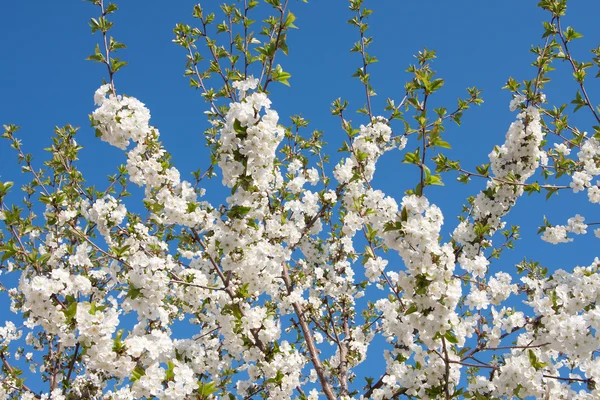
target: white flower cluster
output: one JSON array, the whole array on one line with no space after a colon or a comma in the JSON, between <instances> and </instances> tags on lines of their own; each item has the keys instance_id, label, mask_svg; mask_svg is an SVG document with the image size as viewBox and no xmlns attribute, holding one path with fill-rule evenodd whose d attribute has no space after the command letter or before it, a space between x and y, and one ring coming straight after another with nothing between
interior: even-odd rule
<instances>
[{"instance_id":1,"label":"white flower cluster","mask_svg":"<svg viewBox=\"0 0 600 400\"><path fill-rule=\"evenodd\" d=\"M272 382L267 385L271 399L287 399L291 398L297 386L300 385L300 372L307 361L303 356L286 341L281 341L279 351L274 357L272 361L267 362L263 362L258 365L249 365L247 369L249 377L247 381L241 380L236 384L238 392L241 396L246 396L253 383L259 382L262 379Z\"/></svg>"},{"instance_id":2,"label":"white flower cluster","mask_svg":"<svg viewBox=\"0 0 600 400\"><path fill-rule=\"evenodd\" d=\"M355 174L366 181L371 181L373 177L377 160L383 153L394 148L390 141L392 131L386 119L382 117L375 117L372 123L366 126L362 125L358 135L353 139L351 151L353 156L339 163L334 170L334 176L340 184L345 184L349 182Z\"/></svg>"},{"instance_id":3,"label":"white flower cluster","mask_svg":"<svg viewBox=\"0 0 600 400\"><path fill-rule=\"evenodd\" d=\"M387 389L382 388L378 395L383 395L392 388L401 387L409 389L406 394L424 396L428 388L436 385L439 380L443 380L443 363L439 357L431 357L421 356L422 349L414 339L417 333L420 341L429 348L441 351L443 346L441 338L446 334L453 335L459 343L464 343L465 337L471 334L472 329L459 328L459 318L455 311L461 296L460 281L453 278L455 259L450 243L441 245L438 239L443 220L440 209L434 205L430 205L426 198L412 195L403 199L401 211L391 222L400 224L400 230L391 229L383 234L386 246L398 251L403 260L407 270L399 273L389 272L390 279L401 291L403 304L385 299L377 300L376 307L382 314L382 326L385 336L396 344L395 349L387 360L387 373L393 378ZM450 373L451 382L458 383L460 376L460 367L451 364ZM398 359L408 359L412 356L418 363L414 365L398 361ZM422 383L426 374L428 378L426 385Z\"/></svg>"},{"instance_id":4,"label":"white flower cluster","mask_svg":"<svg viewBox=\"0 0 600 400\"><path fill-rule=\"evenodd\" d=\"M573 241L574 240L566 235L570 232L577 235L588 233L586 230L588 226L584 223L585 218L578 214L575 216L568 219L568 225L559 225L546 227L541 239L552 244L564 243Z\"/></svg>"},{"instance_id":5,"label":"white flower cluster","mask_svg":"<svg viewBox=\"0 0 600 400\"><path fill-rule=\"evenodd\" d=\"M582 144L581 149L577 154L579 161L583 168L581 171L576 171L572 176L572 181L570 185L574 193L581 191L587 188L590 202L595 203L600 203L600 182L593 186L591 182L594 177L600 175L600 165L599 161L600 153L600 141L595 138L589 138Z\"/></svg>"},{"instance_id":6,"label":"white flower cluster","mask_svg":"<svg viewBox=\"0 0 600 400\"><path fill-rule=\"evenodd\" d=\"M494 276L490 277L487 283L487 292L490 297L490 302L495 305L500 305L502 301L508 299L512 294L517 293L519 287L515 284L512 284L512 279L511 275L505 272L497 272Z\"/></svg>"},{"instance_id":7,"label":"white flower cluster","mask_svg":"<svg viewBox=\"0 0 600 400\"><path fill-rule=\"evenodd\" d=\"M77 306L75 317L79 334L78 341L89 346L98 341L100 337L112 340L112 335L116 330L116 328L119 323L119 312L113 307L98 307L95 303L91 304L86 302L79 302Z\"/></svg>"},{"instance_id":8,"label":"white flower cluster","mask_svg":"<svg viewBox=\"0 0 600 400\"><path fill-rule=\"evenodd\" d=\"M590 267L576 267L572 274L562 270L556 271L551 278L543 281L526 277L521 279L526 286L530 297L526 303L532 307L540 323L526 326L526 331L519 334L516 343L519 347L513 348L500 367L498 377L493 380L496 388L493 394L497 396L511 396L517 388L521 397L534 396L538 398L579 398L584 399L597 397L600 393L597 388L587 392L576 392L565 382L544 378L562 375L577 369L582 372L585 378L595 381L600 377L600 358L593 354L600 346L600 312L595 305L599 295L600 276L598 272L600 261L597 257ZM516 326L525 326L525 321L520 313L514 313L518 318L517 322L510 325L500 324L507 331ZM577 379L584 378L575 375Z\"/></svg>"},{"instance_id":9,"label":"white flower cluster","mask_svg":"<svg viewBox=\"0 0 600 400\"><path fill-rule=\"evenodd\" d=\"M461 297L460 281L453 278L455 259L452 247L449 243L441 245L438 240L443 219L440 209L421 196L404 196L400 209L393 199L367 186L373 175L378 157L391 148L390 143L391 130L384 119L377 118L368 126L362 126L351 147L352 157L344 159L334 170L334 175L340 184L345 185L343 200L345 211L343 219L343 239L350 239L366 225L383 240L386 247L398 251L403 260L407 271L384 271L388 261L380 257L370 257L365 261L366 275L370 281L378 281L384 272L391 283L401 294L401 302L384 299L376 301L376 308L381 314L380 324L385 336L395 344L395 349L387 358L387 374L382 387L373 391L372 399L391 395L400 387L405 388L408 395L426 396L427 390L443 380L446 372L444 362L438 357L426 357L422 348L416 344L415 335L429 348L442 351L443 344L441 338L445 335L454 335L461 344L472 334L475 321L461 327L455 309ZM456 364L450 364L450 380L456 384L460 379L460 367ZM415 364L398 361L412 358L416 360ZM346 269L349 280L353 274ZM351 242L343 247L352 248Z\"/></svg>"},{"instance_id":10,"label":"white flower cluster","mask_svg":"<svg viewBox=\"0 0 600 400\"><path fill-rule=\"evenodd\" d=\"M49 276L37 275L28 280L23 276L19 285L19 289L23 295L24 301L21 311L30 313L25 325L31 328L41 326L47 333L58 335L65 346L73 345L75 341L74 333L68 327L64 304L56 304L55 299L56 295L67 296L87 296L92 290L92 285L88 278L82 275L75 275L65 268L54 268Z\"/></svg>"},{"instance_id":11,"label":"white flower cluster","mask_svg":"<svg viewBox=\"0 0 600 400\"><path fill-rule=\"evenodd\" d=\"M277 124L279 118L277 112L270 109L271 102L264 93L256 92L243 97L240 102L232 103L226 116L226 122L220 133L219 165L223 173L223 183L229 187L234 187L242 177L251 177L258 191L265 191L271 188L276 178L273 174L273 162L275 155L275 150L283 138L284 134L283 128ZM254 90L258 82L254 79L249 79L237 85L245 90Z\"/></svg>"},{"instance_id":12,"label":"white flower cluster","mask_svg":"<svg viewBox=\"0 0 600 400\"><path fill-rule=\"evenodd\" d=\"M246 97L246 92L250 90L254 90L258 87L259 81L258 79L253 77L254 76L251 76L244 80L242 80L236 81L232 83L232 86L239 91L240 98L242 98L242 99Z\"/></svg>"},{"instance_id":13,"label":"white flower cluster","mask_svg":"<svg viewBox=\"0 0 600 400\"><path fill-rule=\"evenodd\" d=\"M478 194L472 204L472 216L473 222L466 220L460 223L453 233L454 240L461 245L464 256L459 261L464 269L470 268L466 263L476 258L480 250L480 245L476 238L475 228L478 222L486 224L489 228L487 232L491 235L504 226L502 218L516 202L517 198L523 194L523 185L528 178L532 176L539 165L540 159L544 153L540 148L543 137L540 120L539 109L529 106L517 116L517 120L512 123L506 135L506 141L502 146L498 147L489 155L493 177L488 183L486 189ZM504 182L506 181L515 181L515 186ZM497 178L503 181L492 179Z\"/></svg>"},{"instance_id":14,"label":"white flower cluster","mask_svg":"<svg viewBox=\"0 0 600 400\"><path fill-rule=\"evenodd\" d=\"M293 178L287 182L286 187L289 191L295 194L299 194L302 190L304 185L308 182L313 186L317 184L319 180L319 175L318 171L314 168L307 169L303 169L301 161L298 159L294 159L288 166L287 171Z\"/></svg>"},{"instance_id":15,"label":"white flower cluster","mask_svg":"<svg viewBox=\"0 0 600 400\"><path fill-rule=\"evenodd\" d=\"M192 227L208 225L215 216L211 216L207 210L211 208L206 202L197 202L197 196L189 182L181 181L179 171L174 167L166 165L165 159L166 151L158 142L159 134L157 129L149 125L150 113L143 103L131 97L110 95L106 97L110 86L104 85L96 92L95 101L99 106L92 115L92 121L102 135L102 139L119 148L126 149L132 139L136 146L128 152L127 170L131 182L146 187L146 201L155 205L158 209L156 218L159 222L179 224Z\"/></svg>"},{"instance_id":16,"label":"white flower cluster","mask_svg":"<svg viewBox=\"0 0 600 400\"><path fill-rule=\"evenodd\" d=\"M513 99L510 101L509 106L510 111L513 112L522 104L527 100L526 96L521 94L519 95L515 95Z\"/></svg>"},{"instance_id":17,"label":"white flower cluster","mask_svg":"<svg viewBox=\"0 0 600 400\"><path fill-rule=\"evenodd\" d=\"M561 376L559 369L568 366L561 357L583 360L583 354L589 355L598 345L595 335L590 336L590 329L595 311L583 312L586 305L590 304L597 291L588 292L590 297L582 296L582 288L592 288L581 280L595 280L596 274L581 274L577 283L571 282L567 285L560 283L561 272L545 283L527 278L522 278L531 294L529 303L541 319L540 323L543 328L534 328L522 313L505 307L499 312L494 308L518 290L507 273L499 273L485 281L488 271L489 262L482 252L484 247L492 245L488 238L504 226L502 219L523 192L523 184L534 174L540 163L545 162L546 155L540 147L543 139L539 111L531 106L525 108L510 127L503 145L494 149L490 156L493 177L485 189L474 199L470 216L472 220L466 219L454 230L453 239L460 245L461 255L458 260L461 266L471 278L469 292L465 298L465 306L482 312L491 306L491 321L474 315L474 322L484 323L480 327L486 334L486 346L493 348L499 346L501 339L514 330L526 328L518 337L517 346L505 356L494 379L483 376L478 377L469 387L470 391L485 395L513 397L517 391L520 397L534 396L538 398L576 398L576 393L564 382L546 379L547 376ZM582 216L577 215L569 220L568 226L548 227L543 238L552 242L567 241L566 233L583 234L587 227ZM525 100L518 96L511 103L511 110L516 109ZM587 360L576 366L582 371L590 370ZM486 225L485 234L475 232L477 224ZM591 178L577 175L583 183L581 189L586 186ZM568 148L558 145L556 151L568 155ZM551 341L554 351L540 349ZM585 154L592 154L592 142L586 148ZM562 302L568 303L573 308L562 307ZM469 333L473 329L467 324L463 324Z\"/></svg>"},{"instance_id":18,"label":"white flower cluster","mask_svg":"<svg viewBox=\"0 0 600 400\"><path fill-rule=\"evenodd\" d=\"M8 348L9 344L13 341L18 340L21 336L21 331L17 329L14 323L10 321L6 321L5 326L0 328L0 347L4 348Z\"/></svg>"},{"instance_id":19,"label":"white flower cluster","mask_svg":"<svg viewBox=\"0 0 600 400\"><path fill-rule=\"evenodd\" d=\"M150 129L148 124L150 119L150 112L140 101L132 97L110 95L106 97L110 89L110 84L105 84L98 89L94 96L95 104L99 106L92 114L92 119L94 123L101 135L101 139L120 149L125 150L128 146L131 140L138 142L143 140L146 135L150 133Z\"/></svg>"},{"instance_id":20,"label":"white flower cluster","mask_svg":"<svg viewBox=\"0 0 600 400\"><path fill-rule=\"evenodd\" d=\"M125 206L113 197L107 194L106 196L97 200L88 210L84 210L84 216L96 224L99 231L107 240L110 240L110 228L119 225L124 219L126 215L126 210Z\"/></svg>"},{"instance_id":21,"label":"white flower cluster","mask_svg":"<svg viewBox=\"0 0 600 400\"><path fill-rule=\"evenodd\" d=\"M228 379L231 371L248 375L225 386L240 397L262 396L273 399L288 399L306 383L326 380L341 387L342 372L353 378L352 368L365 361L370 343L380 333L391 346L385 353L385 373L369 398L392 398L402 391L407 397L432 398L446 384L451 394L460 385L463 363L473 361L477 352L507 350L478 376L469 379L468 393L487 397L598 398L599 389L577 393L563 376L600 382L600 360L594 353L600 347L599 260L570 274L560 270L547 279L527 275L518 286L506 272L489 273L490 261L484 252L495 232L504 227L503 218L523 192L523 186L545 159L539 110L523 105L524 96L515 96L509 108L522 110L506 135L506 142L490 154L493 177L485 190L473 199L471 215L453 232L454 243L441 242L442 211L424 196L406 195L400 203L371 186L378 158L393 147L392 129L381 116L359 129L350 147L351 155L335 166L336 190L309 191L304 186L320 182L319 172L302 157L291 157L283 167L276 161L276 150L285 134L266 94L257 92L258 79L250 78L232 84L239 94L224 118L215 148L224 183L234 190L220 209L198 200L198 190L182 179L158 140L159 131L149 125L150 112L135 98L115 96L106 84L95 93L98 107L91 118L102 139L126 151L129 145L127 169L131 182L145 187L145 203L151 211L150 222L142 223L132 216L125 227L126 207L109 194L91 203L62 204L55 230L42 236L32 232L46 269L29 268L22 276L18 291L10 291L14 309L27 313L26 327L55 335L66 355L82 350L82 368L74 368L69 393L59 389L40 398L64 399L66 394L80 397L131 400L138 398L179 399L198 397L203 385ZM581 167L573 176L573 190L588 190L589 201L600 202L600 187L590 184L597 171L598 142L589 138L578 153ZM61 234L75 226L80 216L95 224L111 248L105 251L91 239L74 244ZM389 294L369 305L373 323L360 327L355 308L370 282L380 290L389 283ZM587 226L578 214L564 226L547 227L542 239L555 243L570 240L566 233L585 234ZM364 232L370 244L362 254L367 282L355 283L355 235ZM192 339L175 339L171 327L179 319L201 327ZM534 318L502 303L515 293L526 293ZM340 206L341 224L328 236L322 233L334 204ZM19 339L20 333L11 322L0 328L0 346ZM173 243L161 228L169 225L183 237L172 257ZM398 252L404 266L400 269L383 256L382 248ZM36 349L44 347L42 336L31 333L25 341ZM289 343L285 333L297 329L306 339ZM568 155L570 149L562 143L549 153ZM125 317L131 317L131 330L122 329ZM318 389L309 391L308 399L319 399ZM282 317L291 313L292 327ZM455 272L457 262L465 273ZM333 350L319 353L329 344Z\"/></svg>"}]
</instances>

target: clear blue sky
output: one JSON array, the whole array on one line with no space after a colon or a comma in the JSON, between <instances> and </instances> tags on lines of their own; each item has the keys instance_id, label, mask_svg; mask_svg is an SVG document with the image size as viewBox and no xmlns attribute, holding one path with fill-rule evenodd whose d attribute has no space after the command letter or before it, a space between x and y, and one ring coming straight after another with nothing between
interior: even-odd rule
<instances>
[{"instance_id":1,"label":"clear blue sky","mask_svg":"<svg viewBox=\"0 0 600 400\"><path fill-rule=\"evenodd\" d=\"M402 99L404 83L410 78L404 71L414 60L412 56L425 46L438 52L434 68L446 82L434 103L452 109L458 97L466 97L465 87L476 86L483 91L484 104L465 113L462 126L448 125L446 140L454 146L448 157L462 160L463 167L474 170L475 166L486 162L493 145L502 143L507 129L516 116L507 109L511 94L500 89L510 75L518 80L533 78L531 44L541 44L542 23L549 16L535 7L537 1L423 0L419 1L371 0L366 5L376 10L369 20L374 41L370 51L380 62L370 67L377 96L374 102L375 115L383 114L384 98ZM95 138L89 126L88 114L94 110L93 94L106 76L104 67L85 60L101 36L91 35L87 21L98 14L95 6L83 1L31 1L0 2L0 40L2 55L0 65L0 123L20 125L25 150L34 154L39 166L45 156L40 149L49 146L53 127L69 124L81 127L78 141L83 147L80 166L89 182L104 188L103 175L115 173L115 166L126 161L124 153ZM130 63L116 75L117 91L137 97L148 106L152 114L151 124L159 128L164 145L171 153L183 177L192 179L187 172L206 167L208 160L202 132L208 126L203 113L208 106L182 75L185 61L183 49L172 43L172 29L177 22L191 23L192 1L127 0L119 2L112 34L129 47L119 55ZM357 39L357 32L345 22L353 16L343 0L313 0L308 4L290 1L299 29L289 34L290 55L277 60L292 74L291 87L271 85L273 106L280 114L282 123L288 125L290 115L298 113L311 121L310 129L323 130L334 152L344 138L337 118L330 115L330 104L337 97L346 98L355 110L364 104L363 87L351 75L359 65L359 55L347 52ZM514 273L514 264L527 256L544 262L552 269L591 264L599 242L589 228L587 237L577 237L574 243L555 246L543 242L535 234L544 214L552 217L551 222L561 224L578 212L586 217L586 222L600 222L598 207L588 207L586 194L561 194L547 202L540 196L524 197L508 218L509 223L522 224L522 240L493 267ZM573 25L585 38L573 44L576 59L591 59L590 49L600 44L600 1L594 0L571 1L564 25ZM452 230L464 199L483 187L484 181L474 181L466 186L453 183L454 176L445 175L446 188L427 188L426 195L444 210L446 233ZM400 165L400 155L396 152L382 159L374 185L400 200L403 192L417 182L416 167ZM550 76L556 79L547 90L550 104L569 102L577 90L568 68L564 64ZM20 181L16 160L7 143L0 143L0 180ZM224 197L210 196L218 192L219 178L208 184L208 199L217 204L224 203ZM600 102L600 84L590 79L591 99ZM591 120L584 115L579 129L591 131ZM207 10L217 9L218 1L205 1L203 5ZM356 123L367 123L360 115L348 115Z\"/></svg>"}]
</instances>

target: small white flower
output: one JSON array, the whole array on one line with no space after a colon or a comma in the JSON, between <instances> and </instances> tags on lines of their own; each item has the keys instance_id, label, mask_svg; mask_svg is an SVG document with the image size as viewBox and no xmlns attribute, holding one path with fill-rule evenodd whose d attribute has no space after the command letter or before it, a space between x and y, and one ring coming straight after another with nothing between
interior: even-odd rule
<instances>
[{"instance_id":1,"label":"small white flower","mask_svg":"<svg viewBox=\"0 0 600 400\"><path fill-rule=\"evenodd\" d=\"M559 225L555 226L547 227L542 235L541 239L549 243L556 244L561 243L565 243L573 241L573 239L567 237L567 231L568 233L567 227Z\"/></svg>"},{"instance_id":2,"label":"small white flower","mask_svg":"<svg viewBox=\"0 0 600 400\"><path fill-rule=\"evenodd\" d=\"M567 144L561 143L559 144L555 143L554 146L556 152L560 153L566 156L570 154L571 150L565 145Z\"/></svg>"},{"instance_id":3,"label":"small white flower","mask_svg":"<svg viewBox=\"0 0 600 400\"><path fill-rule=\"evenodd\" d=\"M101 106L105 99L106 99L106 95L109 91L111 87L110 84L104 84L98 89L96 91L94 95L94 101L95 105L100 106Z\"/></svg>"},{"instance_id":4,"label":"small white flower","mask_svg":"<svg viewBox=\"0 0 600 400\"><path fill-rule=\"evenodd\" d=\"M585 218L577 214L577 215L573 217L568 220L568 224L569 230L575 234L583 234L587 233L586 228L588 227L587 226L584 222Z\"/></svg>"},{"instance_id":5,"label":"small white flower","mask_svg":"<svg viewBox=\"0 0 600 400\"><path fill-rule=\"evenodd\" d=\"M516 95L510 102L509 107L510 111L515 111L518 107L520 105L526 100L526 96L522 95Z\"/></svg>"}]
</instances>

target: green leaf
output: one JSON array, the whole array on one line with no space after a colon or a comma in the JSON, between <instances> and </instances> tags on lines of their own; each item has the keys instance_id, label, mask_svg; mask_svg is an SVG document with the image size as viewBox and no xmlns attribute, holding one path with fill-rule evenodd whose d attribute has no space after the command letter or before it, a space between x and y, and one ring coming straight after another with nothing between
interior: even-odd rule
<instances>
[{"instance_id":1,"label":"green leaf","mask_svg":"<svg viewBox=\"0 0 600 400\"><path fill-rule=\"evenodd\" d=\"M168 368L167 369L165 373L165 380L168 381L174 380L175 375L174 370L175 364L171 361L169 360L167 363Z\"/></svg>"},{"instance_id":2,"label":"green leaf","mask_svg":"<svg viewBox=\"0 0 600 400\"><path fill-rule=\"evenodd\" d=\"M486 176L488 176L489 173L490 163L489 163L478 166L476 166L476 171L480 174Z\"/></svg>"},{"instance_id":3,"label":"green leaf","mask_svg":"<svg viewBox=\"0 0 600 400\"><path fill-rule=\"evenodd\" d=\"M66 310L63 310L63 312L67 321L70 321L74 319L76 314L77 308L78 303L74 300L71 304L69 304Z\"/></svg>"},{"instance_id":4,"label":"green leaf","mask_svg":"<svg viewBox=\"0 0 600 400\"><path fill-rule=\"evenodd\" d=\"M445 339L449 342L453 344L458 344L458 340L454 334L450 331L446 331L444 335Z\"/></svg>"},{"instance_id":5,"label":"green leaf","mask_svg":"<svg viewBox=\"0 0 600 400\"><path fill-rule=\"evenodd\" d=\"M413 153L409 152L405 153L403 162L406 163L419 164L421 161L420 152L420 148L417 148Z\"/></svg>"},{"instance_id":6,"label":"green leaf","mask_svg":"<svg viewBox=\"0 0 600 400\"><path fill-rule=\"evenodd\" d=\"M109 48L111 51L115 51L119 49L126 48L126 45L117 41L112 37L110 37Z\"/></svg>"},{"instance_id":7,"label":"green leaf","mask_svg":"<svg viewBox=\"0 0 600 400\"><path fill-rule=\"evenodd\" d=\"M291 74L283 71L282 67L278 64L272 72L272 80L283 84L287 86L290 86L288 79L291 78Z\"/></svg>"},{"instance_id":8,"label":"green leaf","mask_svg":"<svg viewBox=\"0 0 600 400\"><path fill-rule=\"evenodd\" d=\"M465 184L468 183L469 179L470 179L470 175L468 174L460 174L458 178L457 179L458 182L465 183Z\"/></svg>"},{"instance_id":9,"label":"green leaf","mask_svg":"<svg viewBox=\"0 0 600 400\"><path fill-rule=\"evenodd\" d=\"M528 193L528 195L530 195L534 192L538 192L539 193L541 189L539 184L537 182L533 182L535 183L529 184L524 186L524 191Z\"/></svg>"},{"instance_id":10,"label":"green leaf","mask_svg":"<svg viewBox=\"0 0 600 400\"><path fill-rule=\"evenodd\" d=\"M283 379L284 375L280 370L278 370L276 376L267 380L266 383L270 383L277 384L277 385L281 384Z\"/></svg>"},{"instance_id":11,"label":"green leaf","mask_svg":"<svg viewBox=\"0 0 600 400\"><path fill-rule=\"evenodd\" d=\"M442 181L441 175L438 174L432 175L428 173L427 174L426 179L425 181L426 185L431 185L444 186L444 184Z\"/></svg>"},{"instance_id":12,"label":"green leaf","mask_svg":"<svg viewBox=\"0 0 600 400\"><path fill-rule=\"evenodd\" d=\"M233 126L235 131L238 135L247 135L247 127L242 126L241 122L240 121L236 119L234 122ZM238 136L238 137L243 138L245 138L245 136L243 137Z\"/></svg>"},{"instance_id":13,"label":"green leaf","mask_svg":"<svg viewBox=\"0 0 600 400\"><path fill-rule=\"evenodd\" d=\"M449 149L451 149L451 145L447 142L443 140L438 136L436 137L431 139L430 144L435 147L439 147Z\"/></svg>"},{"instance_id":14,"label":"green leaf","mask_svg":"<svg viewBox=\"0 0 600 400\"><path fill-rule=\"evenodd\" d=\"M538 370L542 369L547 366L547 363L540 362L537 358L533 350L529 349L528 352L528 357L531 364L536 370Z\"/></svg>"},{"instance_id":15,"label":"green leaf","mask_svg":"<svg viewBox=\"0 0 600 400\"><path fill-rule=\"evenodd\" d=\"M438 90L443 86L444 82L444 80L440 78L438 78L426 85L426 92L429 93L427 94L432 93Z\"/></svg>"},{"instance_id":16,"label":"green leaf","mask_svg":"<svg viewBox=\"0 0 600 400\"><path fill-rule=\"evenodd\" d=\"M138 380L143 376L145 375L145 370L140 365L136 365L136 366L132 372L132 374L130 378L128 379L132 382L134 382Z\"/></svg>"},{"instance_id":17,"label":"green leaf","mask_svg":"<svg viewBox=\"0 0 600 400\"><path fill-rule=\"evenodd\" d=\"M89 24L90 28L91 26L92 33L94 33L98 30L100 29L100 23L95 18L91 18Z\"/></svg>"},{"instance_id":18,"label":"green leaf","mask_svg":"<svg viewBox=\"0 0 600 400\"><path fill-rule=\"evenodd\" d=\"M15 244L11 242L9 242L2 248L0 248L0 251L4 253L1 258L0 261L4 262L14 256L17 252L17 248Z\"/></svg>"},{"instance_id":19,"label":"green leaf","mask_svg":"<svg viewBox=\"0 0 600 400\"><path fill-rule=\"evenodd\" d=\"M227 213L227 216L231 219L239 218L243 218L251 209L251 207L247 206L242 206L236 205L231 207Z\"/></svg>"},{"instance_id":20,"label":"green leaf","mask_svg":"<svg viewBox=\"0 0 600 400\"><path fill-rule=\"evenodd\" d=\"M552 24L548 22L545 21L541 23L543 23L545 31L542 37L543 38L544 38L557 33L557 31L556 27Z\"/></svg>"},{"instance_id":21,"label":"green leaf","mask_svg":"<svg viewBox=\"0 0 600 400\"><path fill-rule=\"evenodd\" d=\"M117 72L119 69L128 64L126 61L120 61L119 57L114 59L111 59L111 68L113 72Z\"/></svg>"},{"instance_id":22,"label":"green leaf","mask_svg":"<svg viewBox=\"0 0 600 400\"><path fill-rule=\"evenodd\" d=\"M9 190L14 184L12 181L8 181L3 183L1 181L0 184L0 199L6 195L7 194Z\"/></svg>"},{"instance_id":23,"label":"green leaf","mask_svg":"<svg viewBox=\"0 0 600 400\"><path fill-rule=\"evenodd\" d=\"M406 316L418 311L418 309L416 305L415 304L411 304L411 305L407 310L405 313L405 317Z\"/></svg>"},{"instance_id":24,"label":"green leaf","mask_svg":"<svg viewBox=\"0 0 600 400\"><path fill-rule=\"evenodd\" d=\"M297 28L293 23L296 19L295 15L291 12L288 12L284 25L287 28Z\"/></svg>"},{"instance_id":25,"label":"green leaf","mask_svg":"<svg viewBox=\"0 0 600 400\"><path fill-rule=\"evenodd\" d=\"M574 112L578 111L581 108L587 105L587 104L586 100L582 97L580 91L577 91L575 99L571 101L572 102L570 103L575 105Z\"/></svg>"},{"instance_id":26,"label":"green leaf","mask_svg":"<svg viewBox=\"0 0 600 400\"><path fill-rule=\"evenodd\" d=\"M569 26L563 33L566 42L572 41L573 40L578 39L583 37L583 35L575 31L574 28L573 28Z\"/></svg>"},{"instance_id":27,"label":"green leaf","mask_svg":"<svg viewBox=\"0 0 600 400\"><path fill-rule=\"evenodd\" d=\"M114 12L118 9L116 4L110 3L109 3L106 8L105 10L105 14L110 14Z\"/></svg>"},{"instance_id":28,"label":"green leaf","mask_svg":"<svg viewBox=\"0 0 600 400\"><path fill-rule=\"evenodd\" d=\"M217 385L214 382L204 383L199 382L198 387L198 393L205 398L207 398L214 393L218 391Z\"/></svg>"},{"instance_id":29,"label":"green leaf","mask_svg":"<svg viewBox=\"0 0 600 400\"><path fill-rule=\"evenodd\" d=\"M125 347L122 341L122 336L124 332L124 329L120 329L117 333L114 340L113 341L113 345L112 350L117 353L121 353Z\"/></svg>"},{"instance_id":30,"label":"green leaf","mask_svg":"<svg viewBox=\"0 0 600 400\"><path fill-rule=\"evenodd\" d=\"M134 300L140 296L141 294L141 289L139 288L130 287L130 288L127 294L127 297L129 297Z\"/></svg>"},{"instance_id":31,"label":"green leaf","mask_svg":"<svg viewBox=\"0 0 600 400\"><path fill-rule=\"evenodd\" d=\"M97 62L105 62L105 58L100 49L99 44L96 44L95 50L93 54L87 57L86 60L91 60Z\"/></svg>"}]
</instances>

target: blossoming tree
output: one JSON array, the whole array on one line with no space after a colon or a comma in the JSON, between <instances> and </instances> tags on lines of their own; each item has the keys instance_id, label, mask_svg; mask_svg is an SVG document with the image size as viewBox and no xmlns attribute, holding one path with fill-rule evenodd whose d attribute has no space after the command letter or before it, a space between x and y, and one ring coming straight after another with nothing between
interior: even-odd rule
<instances>
[{"instance_id":1,"label":"blossoming tree","mask_svg":"<svg viewBox=\"0 0 600 400\"><path fill-rule=\"evenodd\" d=\"M506 227L506 215L524 193L552 196L562 190L585 193L591 203L600 203L600 126L600 110L588 97L586 74L600 65L600 47L590 62L577 61L569 45L582 35L562 26L567 0L542 0L538 6L547 12L542 45L535 47L534 78L520 83L510 78L505 87L514 94L509 108L516 113L503 142L491 150L488 163L471 171L445 155L444 124L459 122L464 111L483 101L474 87L452 112L427 105L443 84L431 67L435 52L422 50L407 72L411 75L401 101L388 100L385 110L374 110L369 66L377 59L367 52L372 39L367 34L369 10L361 0L349 0L358 41L352 49L362 61L355 75L365 88L364 124L359 126L348 120L348 103L338 98L330 107L346 135L341 162L328 166L322 133L304 134L308 121L295 115L289 128L282 126L267 91L277 83L287 84L290 76L276 61L287 51L286 37L296 21L287 0L246 0L222 7L224 22L196 5L193 10L197 26L176 25L174 41L188 54L185 74L209 104L207 138L212 165L192 181L183 180L150 121L150 111L136 98L120 94L116 74L126 63L114 55L125 46L110 35L116 5L90 0L100 13L89 25L102 39L90 59L106 66L106 82L95 92L91 123L99 139L126 152L127 160L103 192L86 185L76 162L80 148L72 126L55 129L50 158L40 170L23 150L15 125L5 125L3 135L16 151L23 172L31 176L22 205L8 202L12 182L0 181L0 255L6 276L19 275L16 288L4 287L12 311L22 316L22 327L8 321L0 329L0 398L45 399L178 399L241 398L297 399L493 398L590 399L600 397L600 309L600 260L569 270L549 271L534 262L523 262L511 271L490 272L490 262L519 237L518 227ZM467 182L471 176L487 180L486 188L470 197L450 238L441 237L442 211L427 198L427 189L447 178ZM378 159L388 151L415 167L416 186L396 200L372 185ZM592 125L577 128L567 117L568 106L547 100L543 90L554 62L567 61L579 89L571 107L590 118ZM575 214L566 225L540 227L543 240L559 244L587 231L584 217ZM208 178L218 176L231 193L220 204L207 193ZM374 376L356 368L375 359L384 373ZM127 199L129 183L143 188L143 199ZM261 7L272 14L261 23L252 20ZM385 338L386 346L369 346L377 338Z\"/></svg>"}]
</instances>

